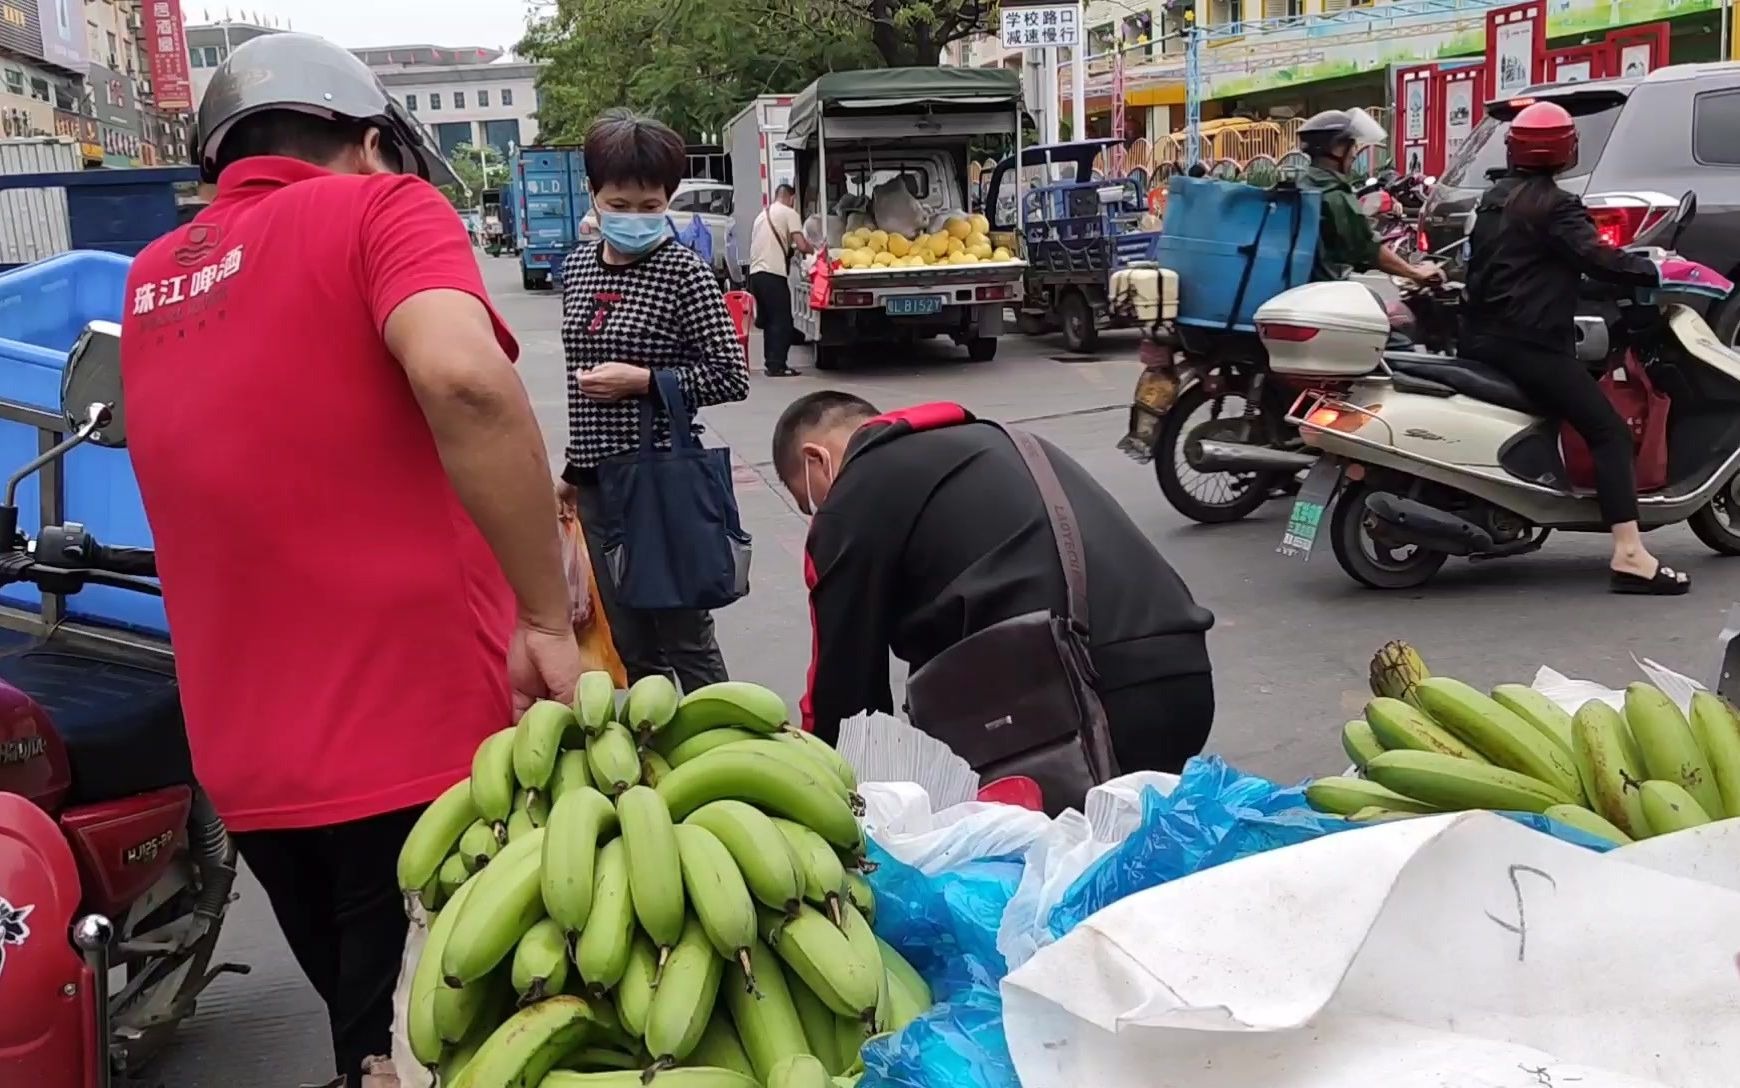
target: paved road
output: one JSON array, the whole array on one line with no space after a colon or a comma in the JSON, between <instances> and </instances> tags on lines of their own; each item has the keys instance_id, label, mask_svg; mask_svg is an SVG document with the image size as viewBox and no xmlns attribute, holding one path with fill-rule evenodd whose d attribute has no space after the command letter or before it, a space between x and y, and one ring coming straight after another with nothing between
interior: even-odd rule
<instances>
[{"instance_id":1,"label":"paved road","mask_svg":"<svg viewBox=\"0 0 1740 1088\"><path fill-rule=\"evenodd\" d=\"M775 381L756 377L748 401L706 411L710 433L736 452L738 499L757 546L753 594L717 616L723 650L734 675L767 683L795 699L800 692L809 646L800 570L804 522L770 474L768 440L773 421L790 398L818 388L843 385L884 407L938 399L958 400L978 413L1029 426L1081 460L1121 501L1218 618L1212 637L1220 711L1210 747L1244 768L1286 780L1341 767L1336 728L1363 704L1366 661L1385 639L1404 636L1419 645L1435 669L1484 684L1529 679L1538 663L1616 683L1633 679L1632 652L1702 676L1713 660L1715 632L1740 589L1740 565L1712 557L1683 529L1664 530L1650 539L1666 560L1697 578L1700 591L1680 600L1621 600L1604 593L1603 541L1594 537L1560 537L1541 555L1481 566L1453 565L1423 591L1381 595L1355 587L1326 554L1304 567L1283 562L1273 552L1285 515L1277 505L1240 524L1208 528L1188 523L1163 504L1150 471L1112 449L1125 424L1124 405L1135 374L1134 341L1111 334L1097 359L1071 358L1057 341L1011 337L995 362L975 365L944 347L869 358L858 371ZM173 1088L291 1085L314 1080L331 1060L319 1009L282 945L257 886L247 882L226 929L225 956L253 964L252 975L220 979L154 1080ZM484 259L488 283L524 351L521 368L555 455L566 436L558 300L521 291L513 261Z\"/></svg>"}]
</instances>

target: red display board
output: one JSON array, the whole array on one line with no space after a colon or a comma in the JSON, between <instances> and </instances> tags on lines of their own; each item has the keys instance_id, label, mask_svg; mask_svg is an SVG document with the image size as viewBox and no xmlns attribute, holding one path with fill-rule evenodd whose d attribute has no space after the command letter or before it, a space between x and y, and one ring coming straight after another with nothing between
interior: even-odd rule
<instances>
[{"instance_id":1,"label":"red display board","mask_svg":"<svg viewBox=\"0 0 1740 1088\"><path fill-rule=\"evenodd\" d=\"M1553 83L1572 83L1606 78L1613 74L1610 70L1614 53L1610 45L1605 43L1594 45L1583 45L1552 50L1547 54L1546 81Z\"/></svg>"},{"instance_id":2,"label":"red display board","mask_svg":"<svg viewBox=\"0 0 1740 1088\"><path fill-rule=\"evenodd\" d=\"M1432 156L1428 158L1428 172L1435 175L1443 172L1483 117L1487 68L1483 63L1458 68L1442 70L1436 73L1433 100L1437 104L1434 111L1435 129L1431 139Z\"/></svg>"},{"instance_id":3,"label":"red display board","mask_svg":"<svg viewBox=\"0 0 1740 1088\"><path fill-rule=\"evenodd\" d=\"M1432 165L1434 139L1434 79L1437 65L1420 65L1397 70L1395 99L1396 135L1395 166L1403 174L1424 174L1435 171Z\"/></svg>"},{"instance_id":4,"label":"red display board","mask_svg":"<svg viewBox=\"0 0 1740 1088\"><path fill-rule=\"evenodd\" d=\"M149 0L146 9L142 36L145 41L156 104L165 111L178 112L190 110L193 104L187 47L180 0Z\"/></svg>"},{"instance_id":5,"label":"red display board","mask_svg":"<svg viewBox=\"0 0 1740 1088\"><path fill-rule=\"evenodd\" d=\"M1489 101L1516 96L1530 85L1542 82L1544 77L1546 50L1546 21L1544 0L1530 0L1526 3L1492 9L1487 14L1486 39L1486 96Z\"/></svg>"},{"instance_id":6,"label":"red display board","mask_svg":"<svg viewBox=\"0 0 1740 1088\"><path fill-rule=\"evenodd\" d=\"M1608 32L1604 49L1609 53L1608 74L1617 77L1640 77L1669 63L1670 27L1665 21L1652 24Z\"/></svg>"}]
</instances>

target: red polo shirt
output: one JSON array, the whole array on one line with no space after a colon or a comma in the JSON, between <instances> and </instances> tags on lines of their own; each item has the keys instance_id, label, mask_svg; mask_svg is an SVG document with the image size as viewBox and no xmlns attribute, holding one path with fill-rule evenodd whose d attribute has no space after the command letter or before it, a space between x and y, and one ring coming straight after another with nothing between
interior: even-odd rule
<instances>
[{"instance_id":1,"label":"red polo shirt","mask_svg":"<svg viewBox=\"0 0 1740 1088\"><path fill-rule=\"evenodd\" d=\"M489 302L462 222L437 189L414 177L337 175L286 157L244 159L223 173L215 201L192 222L148 246L131 266L124 305L122 356L129 448L153 532L196 774L233 830L323 827L427 802L465 773L478 740L512 720L505 656L514 616L514 600L494 557L453 491L404 372L382 341L385 322L399 304L423 290L457 289ZM511 358L518 346L496 316L497 337Z\"/></svg>"}]
</instances>

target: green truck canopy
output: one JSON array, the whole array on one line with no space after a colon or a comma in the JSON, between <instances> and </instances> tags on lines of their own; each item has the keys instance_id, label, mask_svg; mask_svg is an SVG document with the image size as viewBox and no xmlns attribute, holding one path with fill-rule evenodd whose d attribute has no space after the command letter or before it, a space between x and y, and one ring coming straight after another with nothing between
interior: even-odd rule
<instances>
[{"instance_id":1,"label":"green truck canopy","mask_svg":"<svg viewBox=\"0 0 1740 1088\"><path fill-rule=\"evenodd\" d=\"M918 105L940 112L970 112L990 107L1014 105L1021 100L1020 75L1012 69L943 67L866 69L824 75L798 94L791 104L784 145L794 148L810 147L823 114L891 112Z\"/></svg>"}]
</instances>

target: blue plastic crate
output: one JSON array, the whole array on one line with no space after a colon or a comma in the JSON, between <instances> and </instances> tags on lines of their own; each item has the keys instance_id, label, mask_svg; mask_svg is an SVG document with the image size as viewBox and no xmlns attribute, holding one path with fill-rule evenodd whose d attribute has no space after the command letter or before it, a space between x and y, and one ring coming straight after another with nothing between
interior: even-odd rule
<instances>
[{"instance_id":1,"label":"blue plastic crate","mask_svg":"<svg viewBox=\"0 0 1740 1088\"><path fill-rule=\"evenodd\" d=\"M0 274L0 399L52 412L60 410L60 386L68 352L89 320L120 321L129 258L104 251L76 250ZM62 462L66 520L81 522L104 544L148 547L153 544L127 451L87 446L76 449ZM67 613L83 620L159 633L168 632L161 600L111 587L91 587L67 598ZM28 425L0 421L0 478L11 473L38 453L38 431ZM39 476L32 476L19 489L20 528L33 536L40 527ZM19 607L39 608L40 595L28 584L14 584L0 591L0 600Z\"/></svg>"},{"instance_id":2,"label":"blue plastic crate","mask_svg":"<svg viewBox=\"0 0 1740 1088\"><path fill-rule=\"evenodd\" d=\"M1253 330L1255 310L1275 295L1310 281L1321 220L1321 195L1313 191L1290 188L1263 189L1242 183L1174 176L1169 182L1168 197L1156 258L1162 266L1177 272L1180 292L1178 322L1218 329Z\"/></svg>"}]
</instances>

